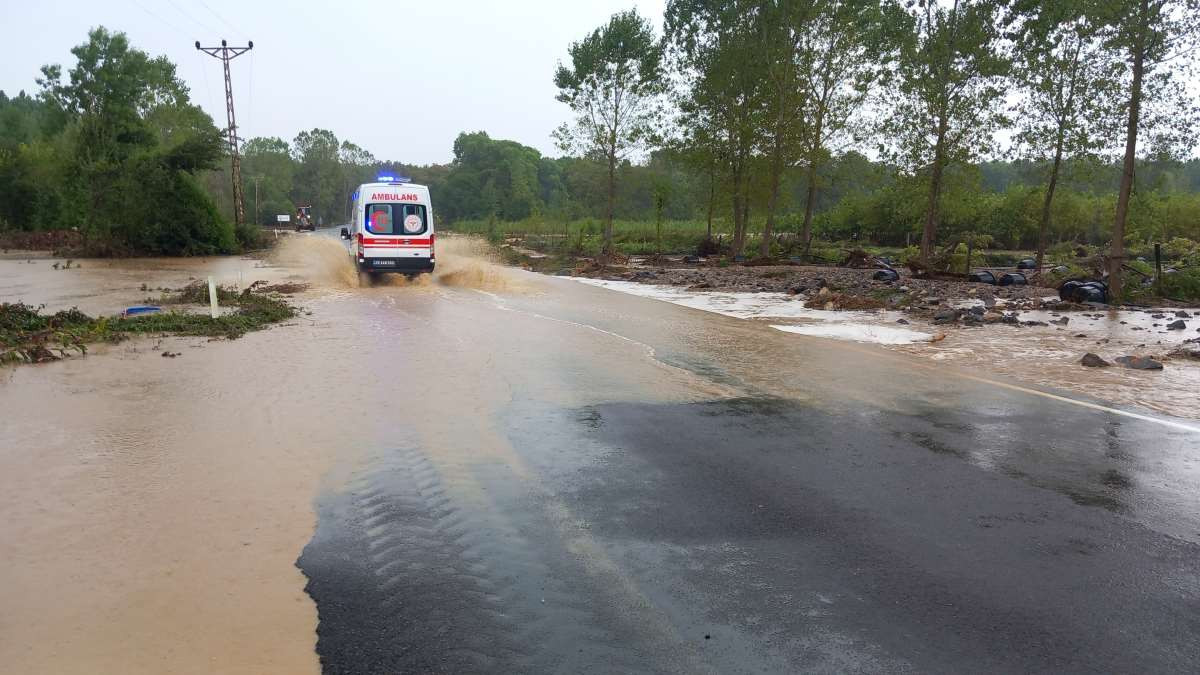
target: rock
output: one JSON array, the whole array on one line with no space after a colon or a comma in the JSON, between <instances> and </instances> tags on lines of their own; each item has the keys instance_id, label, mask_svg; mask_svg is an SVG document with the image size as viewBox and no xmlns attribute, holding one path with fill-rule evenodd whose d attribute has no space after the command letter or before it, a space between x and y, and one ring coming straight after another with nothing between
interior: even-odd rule
<instances>
[{"instance_id":1,"label":"rock","mask_svg":"<svg viewBox=\"0 0 1200 675\"><path fill-rule=\"evenodd\" d=\"M634 273L630 277L630 281L644 281L657 279L657 274L647 270L643 270Z\"/></svg>"},{"instance_id":2,"label":"rock","mask_svg":"<svg viewBox=\"0 0 1200 675\"><path fill-rule=\"evenodd\" d=\"M958 320L959 316L958 310L952 309L942 309L934 314L934 323L939 324L952 323Z\"/></svg>"},{"instance_id":3,"label":"rock","mask_svg":"<svg viewBox=\"0 0 1200 675\"><path fill-rule=\"evenodd\" d=\"M1127 368L1142 370L1163 370L1163 364L1149 357L1137 356L1123 356L1117 358L1116 362Z\"/></svg>"},{"instance_id":4,"label":"rock","mask_svg":"<svg viewBox=\"0 0 1200 675\"><path fill-rule=\"evenodd\" d=\"M1061 318L1049 321L1052 324L1064 326L1069 323L1069 317L1061 317Z\"/></svg>"},{"instance_id":5,"label":"rock","mask_svg":"<svg viewBox=\"0 0 1200 675\"><path fill-rule=\"evenodd\" d=\"M1166 325L1167 330L1183 330L1187 327L1185 322L1181 319L1177 319L1177 320Z\"/></svg>"},{"instance_id":6,"label":"rock","mask_svg":"<svg viewBox=\"0 0 1200 675\"><path fill-rule=\"evenodd\" d=\"M946 338L946 334L942 333L938 333L929 341L932 343L936 343L941 341Z\"/></svg>"},{"instance_id":7,"label":"rock","mask_svg":"<svg viewBox=\"0 0 1200 675\"><path fill-rule=\"evenodd\" d=\"M975 305L968 309L969 314L974 314L978 316L983 316L986 312L986 308L981 305Z\"/></svg>"},{"instance_id":8,"label":"rock","mask_svg":"<svg viewBox=\"0 0 1200 675\"><path fill-rule=\"evenodd\" d=\"M982 318L985 323L996 323L1004 320L1004 315L1001 313L993 311L989 311L984 314Z\"/></svg>"},{"instance_id":9,"label":"rock","mask_svg":"<svg viewBox=\"0 0 1200 675\"><path fill-rule=\"evenodd\" d=\"M873 280L878 281L893 282L899 280L899 274L893 270L887 269L882 269L874 273Z\"/></svg>"},{"instance_id":10,"label":"rock","mask_svg":"<svg viewBox=\"0 0 1200 675\"><path fill-rule=\"evenodd\" d=\"M822 285L818 294L819 297L826 297L830 295L831 291L827 285Z\"/></svg>"},{"instance_id":11,"label":"rock","mask_svg":"<svg viewBox=\"0 0 1200 675\"><path fill-rule=\"evenodd\" d=\"M1003 323L1008 324L1014 325L1019 324L1019 317L1014 313L1008 313L1010 314L1005 314L1002 320Z\"/></svg>"},{"instance_id":12,"label":"rock","mask_svg":"<svg viewBox=\"0 0 1200 675\"><path fill-rule=\"evenodd\" d=\"M901 318L897 320L897 324L907 325L911 322L903 318Z\"/></svg>"},{"instance_id":13,"label":"rock","mask_svg":"<svg viewBox=\"0 0 1200 675\"><path fill-rule=\"evenodd\" d=\"M1191 318L1191 315L1187 311L1181 310L1175 313L1176 318Z\"/></svg>"},{"instance_id":14,"label":"rock","mask_svg":"<svg viewBox=\"0 0 1200 675\"><path fill-rule=\"evenodd\" d=\"M1084 338L1089 337L1085 334L1083 333L1079 333L1072 336L1075 338Z\"/></svg>"},{"instance_id":15,"label":"rock","mask_svg":"<svg viewBox=\"0 0 1200 675\"><path fill-rule=\"evenodd\" d=\"M683 258L682 262L689 264L698 264L703 260L698 256L692 255L688 255Z\"/></svg>"},{"instance_id":16,"label":"rock","mask_svg":"<svg viewBox=\"0 0 1200 675\"><path fill-rule=\"evenodd\" d=\"M823 309L827 311L831 311L835 309L835 306L833 302L826 302L823 307Z\"/></svg>"},{"instance_id":17,"label":"rock","mask_svg":"<svg viewBox=\"0 0 1200 675\"><path fill-rule=\"evenodd\" d=\"M1045 322L1034 320L1028 321L1021 321L1020 325L1029 327L1040 326L1044 327L1050 325Z\"/></svg>"},{"instance_id":18,"label":"rock","mask_svg":"<svg viewBox=\"0 0 1200 675\"><path fill-rule=\"evenodd\" d=\"M898 288L899 291L903 292L907 292L911 289L907 286L903 285Z\"/></svg>"},{"instance_id":19,"label":"rock","mask_svg":"<svg viewBox=\"0 0 1200 675\"><path fill-rule=\"evenodd\" d=\"M1111 366L1111 364L1096 354L1088 352L1081 359L1081 365L1085 367L1106 367Z\"/></svg>"}]
</instances>

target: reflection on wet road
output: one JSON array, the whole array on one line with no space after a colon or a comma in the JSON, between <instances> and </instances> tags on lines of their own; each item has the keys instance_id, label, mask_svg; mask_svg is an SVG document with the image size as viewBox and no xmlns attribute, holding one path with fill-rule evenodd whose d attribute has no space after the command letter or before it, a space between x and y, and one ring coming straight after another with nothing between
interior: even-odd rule
<instances>
[{"instance_id":1,"label":"reflection on wet road","mask_svg":"<svg viewBox=\"0 0 1200 675\"><path fill-rule=\"evenodd\" d=\"M218 653L223 671L299 670L313 652L327 672L407 672L1190 671L1200 654L1200 465L1200 435L1177 428L998 387L916 365L910 356L780 332L770 326L490 266L447 251L442 280L359 289L314 272L316 257L270 273L324 278L302 301L313 314L297 323L228 343L187 342L178 361L124 345L94 358L5 372L0 405L22 422L0 430L1 548L12 569L0 576L0 604L15 609L0 620L0 658L33 670L196 670ZM225 629L243 605L258 609ZM216 586L227 594L197 602Z\"/></svg>"}]
</instances>

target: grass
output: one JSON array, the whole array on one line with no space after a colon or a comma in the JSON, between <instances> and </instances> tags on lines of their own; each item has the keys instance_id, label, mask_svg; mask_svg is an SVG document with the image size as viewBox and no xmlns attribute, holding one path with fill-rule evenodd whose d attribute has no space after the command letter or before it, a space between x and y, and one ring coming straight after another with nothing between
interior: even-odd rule
<instances>
[{"instance_id":1,"label":"grass","mask_svg":"<svg viewBox=\"0 0 1200 675\"><path fill-rule=\"evenodd\" d=\"M444 228L449 231L486 237L496 245L510 239L520 239L524 246L548 254L594 257L599 254L602 242L603 222L597 219L583 219L568 223L540 218L530 218L514 222L475 220L456 221ZM707 222L695 220L670 220L662 222L661 237L653 221L616 220L614 224L614 244L618 253L625 255L652 255L660 252L667 255L695 254L707 234ZM876 256L887 256L898 262L906 252L904 247L878 246L856 241L827 241L813 240L810 252L815 262L841 263L849 249L862 248ZM1031 255L1030 251L979 250L972 257L973 266L1015 266L1017 261ZM772 255L778 257L798 256L802 253L797 234L791 231L783 231L772 246ZM732 228L725 221L714 221L713 238L719 240L726 255L732 238ZM748 258L756 257L760 248L761 234L751 229L743 253Z\"/></svg>"},{"instance_id":2,"label":"grass","mask_svg":"<svg viewBox=\"0 0 1200 675\"><path fill-rule=\"evenodd\" d=\"M208 315L171 311L125 318L119 317L91 317L74 308L48 315L42 314L41 308L18 303L0 305L0 363L35 363L65 358L74 353L87 354L87 344L102 342L116 343L133 335L146 334L202 336L235 339L245 334L294 317L297 311L288 301L275 295L251 289L239 292L223 287L218 292L221 304L236 307L234 311L214 319ZM194 288L190 286L180 291L164 295L160 302L164 304L181 304L207 302L207 295L198 301Z\"/></svg>"}]
</instances>

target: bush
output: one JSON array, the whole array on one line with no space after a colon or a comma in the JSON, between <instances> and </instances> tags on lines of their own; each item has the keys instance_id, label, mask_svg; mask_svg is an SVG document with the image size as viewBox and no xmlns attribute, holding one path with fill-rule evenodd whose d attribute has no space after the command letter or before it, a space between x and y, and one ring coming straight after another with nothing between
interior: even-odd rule
<instances>
[{"instance_id":1,"label":"bush","mask_svg":"<svg viewBox=\"0 0 1200 675\"><path fill-rule=\"evenodd\" d=\"M1162 246L1163 253L1168 259L1175 260L1184 260L1200 254L1200 244L1190 239L1181 237L1175 237Z\"/></svg>"}]
</instances>

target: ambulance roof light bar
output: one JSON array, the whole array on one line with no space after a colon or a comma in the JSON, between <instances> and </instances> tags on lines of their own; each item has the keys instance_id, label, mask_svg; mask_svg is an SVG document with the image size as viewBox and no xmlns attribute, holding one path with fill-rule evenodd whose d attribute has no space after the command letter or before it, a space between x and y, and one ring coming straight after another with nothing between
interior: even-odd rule
<instances>
[{"instance_id":1,"label":"ambulance roof light bar","mask_svg":"<svg viewBox=\"0 0 1200 675\"><path fill-rule=\"evenodd\" d=\"M405 176L401 176L389 174L379 174L377 177L377 181L381 183L411 183L411 178Z\"/></svg>"}]
</instances>

